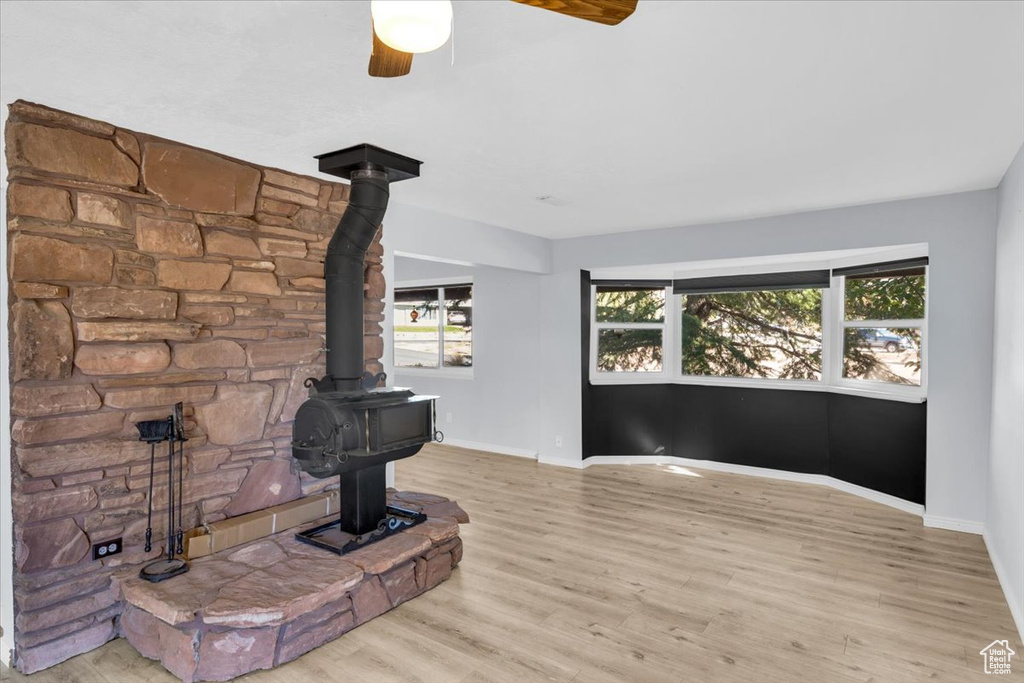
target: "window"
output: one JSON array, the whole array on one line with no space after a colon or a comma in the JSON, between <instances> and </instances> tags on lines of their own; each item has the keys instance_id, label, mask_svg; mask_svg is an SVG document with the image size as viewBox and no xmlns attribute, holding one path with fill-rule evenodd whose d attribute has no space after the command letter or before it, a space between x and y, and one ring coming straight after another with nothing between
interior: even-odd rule
<instances>
[{"instance_id":1,"label":"window","mask_svg":"<svg viewBox=\"0 0 1024 683\"><path fill-rule=\"evenodd\" d=\"M597 372L662 372L663 360L666 290L665 286L656 287L607 286L597 285L595 292L594 320L597 340Z\"/></svg>"},{"instance_id":2,"label":"window","mask_svg":"<svg viewBox=\"0 0 1024 683\"><path fill-rule=\"evenodd\" d=\"M844 268L689 278L670 281L637 281L595 280L592 284L591 380L601 383L664 382L766 386L872 394L883 393L900 400L917 401L925 397L926 295L927 257Z\"/></svg>"},{"instance_id":3,"label":"window","mask_svg":"<svg viewBox=\"0 0 1024 683\"><path fill-rule=\"evenodd\" d=\"M843 276L843 321L842 378L847 379L919 386L921 382L922 358L922 343L926 314L926 278L924 265L909 264L881 264L873 266L835 271Z\"/></svg>"},{"instance_id":4,"label":"window","mask_svg":"<svg viewBox=\"0 0 1024 683\"><path fill-rule=\"evenodd\" d=\"M681 295L681 370L683 375L731 377L820 380L822 375L822 289L815 288Z\"/></svg>"},{"instance_id":5,"label":"window","mask_svg":"<svg viewBox=\"0 0 1024 683\"><path fill-rule=\"evenodd\" d=\"M674 281L673 291L680 296L680 369L682 376L752 378L821 381L823 373L823 293L830 285L830 273L826 270L800 271L693 278Z\"/></svg>"},{"instance_id":6,"label":"window","mask_svg":"<svg viewBox=\"0 0 1024 683\"><path fill-rule=\"evenodd\" d=\"M472 284L460 284L431 287L399 288L395 289L394 318L394 363L396 367L411 368L472 368Z\"/></svg>"}]
</instances>

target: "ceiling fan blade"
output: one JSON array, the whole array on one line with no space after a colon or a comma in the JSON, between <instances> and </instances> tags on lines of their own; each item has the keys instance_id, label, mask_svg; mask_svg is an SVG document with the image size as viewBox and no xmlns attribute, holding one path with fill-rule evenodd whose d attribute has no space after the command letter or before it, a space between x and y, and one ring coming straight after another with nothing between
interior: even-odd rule
<instances>
[{"instance_id":1,"label":"ceiling fan blade","mask_svg":"<svg viewBox=\"0 0 1024 683\"><path fill-rule=\"evenodd\" d=\"M407 75L411 69L413 54L396 50L387 46L377 35L373 30L373 44L368 71L370 76L387 78Z\"/></svg>"},{"instance_id":2,"label":"ceiling fan blade","mask_svg":"<svg viewBox=\"0 0 1024 683\"><path fill-rule=\"evenodd\" d=\"M514 0L515 2L553 11L577 18L608 25L617 25L627 18L636 10L637 0Z\"/></svg>"}]
</instances>

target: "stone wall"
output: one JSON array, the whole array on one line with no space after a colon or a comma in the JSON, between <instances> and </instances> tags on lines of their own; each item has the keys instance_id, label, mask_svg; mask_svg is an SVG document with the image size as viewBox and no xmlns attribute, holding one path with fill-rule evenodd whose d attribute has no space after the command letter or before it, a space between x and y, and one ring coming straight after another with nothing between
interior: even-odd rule
<instances>
[{"instance_id":1,"label":"stone wall","mask_svg":"<svg viewBox=\"0 0 1024 683\"><path fill-rule=\"evenodd\" d=\"M184 522L188 527L288 501L332 483L296 475L290 463L290 421L306 395L303 380L323 374L324 288L322 261L329 237L346 205L348 186L257 166L115 126L19 101L11 105L6 131L11 329L13 484L15 535L16 664L25 672L41 669L114 638L119 608L109 580L115 568L139 564L158 554L164 517L154 513L155 550L144 553L149 448L136 440L135 421L166 417L175 401L184 401L187 426ZM384 284L379 236L368 257L364 327L367 371L381 371ZM124 536L124 554L92 562L91 543ZM167 504L158 461L155 511Z\"/></svg>"}]
</instances>

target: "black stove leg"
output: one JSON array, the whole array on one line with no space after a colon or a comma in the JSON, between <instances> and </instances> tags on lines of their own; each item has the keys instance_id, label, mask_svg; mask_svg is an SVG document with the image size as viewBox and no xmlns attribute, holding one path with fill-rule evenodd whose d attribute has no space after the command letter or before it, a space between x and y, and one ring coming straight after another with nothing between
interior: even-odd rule
<instances>
[{"instance_id":1,"label":"black stove leg","mask_svg":"<svg viewBox=\"0 0 1024 683\"><path fill-rule=\"evenodd\" d=\"M387 513L386 504L386 466L384 463L340 475L340 526L341 530L354 535L360 535L376 529Z\"/></svg>"}]
</instances>

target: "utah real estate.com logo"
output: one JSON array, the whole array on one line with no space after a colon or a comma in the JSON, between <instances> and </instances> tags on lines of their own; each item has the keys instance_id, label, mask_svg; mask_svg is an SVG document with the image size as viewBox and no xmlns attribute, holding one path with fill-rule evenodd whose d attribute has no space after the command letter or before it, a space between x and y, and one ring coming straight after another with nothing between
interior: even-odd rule
<instances>
[{"instance_id":1,"label":"utah real estate.com logo","mask_svg":"<svg viewBox=\"0 0 1024 683\"><path fill-rule=\"evenodd\" d=\"M1011 674L1011 669L1010 658L1016 654L1010 647L1008 640L995 640L979 652L984 657L984 672L987 674Z\"/></svg>"}]
</instances>

